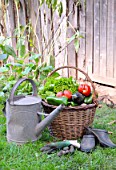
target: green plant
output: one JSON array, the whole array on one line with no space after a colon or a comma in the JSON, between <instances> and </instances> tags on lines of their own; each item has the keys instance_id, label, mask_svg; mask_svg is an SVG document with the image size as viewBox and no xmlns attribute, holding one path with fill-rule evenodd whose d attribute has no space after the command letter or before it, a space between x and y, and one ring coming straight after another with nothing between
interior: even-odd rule
<instances>
[{"instance_id":1,"label":"green plant","mask_svg":"<svg viewBox=\"0 0 116 170\"><path fill-rule=\"evenodd\" d=\"M15 50L8 44L9 42L9 38L7 39L0 37L1 41L0 42L0 59L3 63L3 65L4 66L0 67L0 74L2 75L0 78L0 101L3 102L4 102L4 97L6 100L6 98L11 90L11 89L18 79L25 76L32 79L36 82L37 86L41 86L40 85L47 76L49 72L53 70L53 67L51 66L47 66L47 64L45 63L41 63L41 54L35 53L31 51L26 52L24 42L25 44L25 37L19 37L17 41L17 49L18 57L16 54ZM28 84L23 83L20 88L18 92L20 93L22 92L26 93L30 93L31 91L32 90L30 85ZM12 56L12 61L9 62L9 57Z\"/></svg>"},{"instance_id":2,"label":"green plant","mask_svg":"<svg viewBox=\"0 0 116 170\"><path fill-rule=\"evenodd\" d=\"M50 8L53 10L53 13L56 9L58 12L60 17L62 14L63 10L63 6L61 1L55 0L38 0L40 1L40 5L41 5L45 2L48 6Z\"/></svg>"}]
</instances>

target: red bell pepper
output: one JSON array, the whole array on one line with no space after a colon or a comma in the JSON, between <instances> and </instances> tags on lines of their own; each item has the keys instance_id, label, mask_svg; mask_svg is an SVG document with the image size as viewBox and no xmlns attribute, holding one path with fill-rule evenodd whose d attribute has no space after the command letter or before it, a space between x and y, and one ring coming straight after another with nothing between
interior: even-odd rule
<instances>
[{"instance_id":1,"label":"red bell pepper","mask_svg":"<svg viewBox=\"0 0 116 170\"><path fill-rule=\"evenodd\" d=\"M87 84L80 84L78 88L78 91L83 94L83 95L88 96L91 94L91 89L89 85Z\"/></svg>"}]
</instances>

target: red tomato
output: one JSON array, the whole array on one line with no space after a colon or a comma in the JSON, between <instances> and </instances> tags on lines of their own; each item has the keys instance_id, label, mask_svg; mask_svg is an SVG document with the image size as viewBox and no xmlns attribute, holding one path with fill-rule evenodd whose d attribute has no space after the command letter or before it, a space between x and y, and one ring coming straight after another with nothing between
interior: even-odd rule
<instances>
[{"instance_id":1,"label":"red tomato","mask_svg":"<svg viewBox=\"0 0 116 170\"><path fill-rule=\"evenodd\" d=\"M69 99L73 98L72 97L72 93L68 90L64 90L63 94L64 92L63 96L67 97Z\"/></svg>"},{"instance_id":2,"label":"red tomato","mask_svg":"<svg viewBox=\"0 0 116 170\"><path fill-rule=\"evenodd\" d=\"M89 85L87 84L80 84L79 88L78 86L78 91L81 93L86 96L89 96L91 92L91 89Z\"/></svg>"},{"instance_id":3,"label":"red tomato","mask_svg":"<svg viewBox=\"0 0 116 170\"><path fill-rule=\"evenodd\" d=\"M57 93L56 96L57 97L62 97L63 96L63 92L61 91Z\"/></svg>"}]
</instances>

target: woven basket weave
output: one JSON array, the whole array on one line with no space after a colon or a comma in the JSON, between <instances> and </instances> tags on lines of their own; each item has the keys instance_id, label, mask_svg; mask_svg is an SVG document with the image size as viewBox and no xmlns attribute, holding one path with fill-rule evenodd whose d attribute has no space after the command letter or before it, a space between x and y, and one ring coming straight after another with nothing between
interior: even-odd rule
<instances>
[{"instance_id":1,"label":"woven basket weave","mask_svg":"<svg viewBox=\"0 0 116 170\"><path fill-rule=\"evenodd\" d=\"M60 139L76 139L83 136L84 131L85 127L86 127L90 126L93 122L96 109L97 105L96 93L94 85L92 81L88 75L85 72L78 68L71 66L62 66L64 67L60 67L51 72L49 75L50 76L55 72L60 69L67 68L71 68L75 69L79 71L85 75L88 82L90 82L93 90L93 103L85 106L67 107L65 107L63 111L56 117L49 127L49 128L51 135ZM42 101L42 104L45 112L49 114L50 113L57 107L53 105L50 105L44 101Z\"/></svg>"}]
</instances>

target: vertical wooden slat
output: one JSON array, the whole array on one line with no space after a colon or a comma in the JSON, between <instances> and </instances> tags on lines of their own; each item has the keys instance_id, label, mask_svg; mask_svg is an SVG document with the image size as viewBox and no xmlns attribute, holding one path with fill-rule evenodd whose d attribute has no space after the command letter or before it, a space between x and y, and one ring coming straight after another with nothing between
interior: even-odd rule
<instances>
[{"instance_id":1,"label":"vertical wooden slat","mask_svg":"<svg viewBox=\"0 0 116 170\"><path fill-rule=\"evenodd\" d=\"M46 62L46 58L45 58L47 54L45 47L46 47L46 27L45 29L46 23L46 15L45 6L45 2L41 7L41 23L42 37L42 41L43 51L42 53L43 57L43 61L44 59Z\"/></svg>"},{"instance_id":2,"label":"vertical wooden slat","mask_svg":"<svg viewBox=\"0 0 116 170\"><path fill-rule=\"evenodd\" d=\"M5 18L5 11L6 13L5 9L5 5L3 0L0 0L0 35L6 36L6 31Z\"/></svg>"},{"instance_id":3,"label":"vertical wooden slat","mask_svg":"<svg viewBox=\"0 0 116 170\"><path fill-rule=\"evenodd\" d=\"M37 9L38 5L38 1L32 0L30 2L30 9L31 7L30 13L30 17L33 30L32 36L33 42L36 47L38 47L36 36L36 24L38 23L36 23L38 8ZM36 50L34 49L33 48L34 52L36 52L38 51L34 51Z\"/></svg>"},{"instance_id":4,"label":"vertical wooden slat","mask_svg":"<svg viewBox=\"0 0 116 170\"><path fill-rule=\"evenodd\" d=\"M113 32L114 30L113 35L114 39L113 46L113 54L114 58L113 56L114 60L113 64L114 72L114 77L116 80L116 0L114 2L114 27Z\"/></svg>"},{"instance_id":5,"label":"vertical wooden slat","mask_svg":"<svg viewBox=\"0 0 116 170\"><path fill-rule=\"evenodd\" d=\"M48 40L48 36L47 25L47 14L49 10L46 4L44 4L44 12L43 10L44 20L42 21L44 24L43 31L43 35L45 46L45 48L43 49L45 49L43 54L44 56L45 61L48 63L49 62L48 53L48 47L46 48Z\"/></svg>"},{"instance_id":6,"label":"vertical wooden slat","mask_svg":"<svg viewBox=\"0 0 116 170\"><path fill-rule=\"evenodd\" d=\"M94 0L94 51L93 66L93 74L99 75L100 69L99 70L100 64L99 60L100 50L100 0Z\"/></svg>"},{"instance_id":7,"label":"vertical wooden slat","mask_svg":"<svg viewBox=\"0 0 116 170\"><path fill-rule=\"evenodd\" d=\"M62 0L63 7L63 11L62 15L60 19L61 25L60 30L61 28L60 33L60 38L59 36L60 40L60 45L62 48L63 50L63 48L65 49L60 53L62 60L62 64L60 65L64 66L62 65L67 65L67 48L65 48L63 47L66 47L66 43L67 45L66 40L67 36L66 38L67 28L67 19L66 15L67 5L66 0ZM67 69L63 69L62 71L62 75L65 77L69 75L68 74Z\"/></svg>"},{"instance_id":8,"label":"vertical wooden slat","mask_svg":"<svg viewBox=\"0 0 116 170\"><path fill-rule=\"evenodd\" d=\"M25 8L25 4L24 0L20 0L20 4L19 13L19 21L22 26L25 26L26 24L26 17Z\"/></svg>"},{"instance_id":9,"label":"vertical wooden slat","mask_svg":"<svg viewBox=\"0 0 116 170\"><path fill-rule=\"evenodd\" d=\"M66 1L64 0L62 0L63 10L62 16L60 18L58 12L56 11L53 15L53 21L54 37L54 47L55 63L55 67L57 68L64 65L67 65L67 57L66 59L67 49L65 47L66 45L66 31L67 27L66 22ZM67 70L65 69L61 70L58 72L64 76L67 76ZM63 49L64 47L64 50L61 49Z\"/></svg>"},{"instance_id":10,"label":"vertical wooden slat","mask_svg":"<svg viewBox=\"0 0 116 170\"><path fill-rule=\"evenodd\" d=\"M31 0L31 21L33 29L34 34L33 35L34 44L38 50L37 52L37 50L34 52L41 53L42 52L42 48L41 43L42 45L41 40L42 42L41 30L40 15L39 2L35 0Z\"/></svg>"},{"instance_id":11,"label":"vertical wooden slat","mask_svg":"<svg viewBox=\"0 0 116 170\"><path fill-rule=\"evenodd\" d=\"M88 0L86 2L86 70L88 74L92 74L92 69L93 53L93 5L94 1Z\"/></svg>"},{"instance_id":12,"label":"vertical wooden slat","mask_svg":"<svg viewBox=\"0 0 116 170\"><path fill-rule=\"evenodd\" d=\"M100 76L106 77L106 59L107 53L106 55L107 41L107 0L103 0L101 1L100 2Z\"/></svg>"},{"instance_id":13,"label":"vertical wooden slat","mask_svg":"<svg viewBox=\"0 0 116 170\"><path fill-rule=\"evenodd\" d=\"M25 9L26 9L25 5L25 1L24 0L20 0L20 4L19 13L19 21L21 25L25 27L26 25L26 13ZM27 51L28 48L28 44L27 37L25 41L25 47ZM26 62L29 60L25 59L25 63ZM26 37L26 30L24 34L25 34Z\"/></svg>"},{"instance_id":14,"label":"vertical wooden slat","mask_svg":"<svg viewBox=\"0 0 116 170\"><path fill-rule=\"evenodd\" d=\"M57 55L59 52L59 48L60 44L59 39L60 30L59 23L59 17L57 12L55 11L53 14L53 24L54 38L54 55L55 57L56 55L55 60L55 66L56 68L61 65L60 60L60 55L56 56Z\"/></svg>"},{"instance_id":15,"label":"vertical wooden slat","mask_svg":"<svg viewBox=\"0 0 116 170\"><path fill-rule=\"evenodd\" d=\"M85 39L86 41L85 37L86 39L85 32L86 31L85 24L85 16L86 18L85 13L86 7L85 0L81 0L81 8L79 12L79 27L80 25L79 29L80 33L83 37L82 39L81 37L79 44L80 42L80 47L78 53L78 67L82 69L84 71L86 71L85 65L86 67L85 63L86 65L85 61L86 53L85 49L86 51L85 46ZM78 73L78 77L83 77L83 74L82 73Z\"/></svg>"},{"instance_id":16,"label":"vertical wooden slat","mask_svg":"<svg viewBox=\"0 0 116 170\"><path fill-rule=\"evenodd\" d=\"M8 5L7 8L8 12L8 16L10 28L10 36L13 37L14 33L14 29L16 28L15 17L15 13L13 5L13 0L10 0ZM12 38L12 45L14 48L15 50L16 48L16 38ZM6 22L7 22L7 21L6 20Z\"/></svg>"},{"instance_id":17,"label":"vertical wooden slat","mask_svg":"<svg viewBox=\"0 0 116 170\"><path fill-rule=\"evenodd\" d=\"M50 49L50 47L52 51L51 43L49 43L50 38L52 37L52 32L53 34L52 29L52 20L51 13L51 9L49 9L47 5L45 6L46 12L46 45L48 56L49 54L48 62L50 65L50 54L49 56ZM52 53L51 54L52 56Z\"/></svg>"},{"instance_id":18,"label":"vertical wooden slat","mask_svg":"<svg viewBox=\"0 0 116 170\"><path fill-rule=\"evenodd\" d=\"M35 13L36 21L35 25L36 23L35 28L36 36L37 46L39 53L43 54L42 53L42 47L43 49L42 44L42 36L41 23L40 7L40 6L39 2L35 0L34 3L35 1Z\"/></svg>"},{"instance_id":19,"label":"vertical wooden slat","mask_svg":"<svg viewBox=\"0 0 116 170\"><path fill-rule=\"evenodd\" d=\"M114 13L114 0L110 0L109 2L108 0L108 16L107 20L108 18L107 25L107 65L106 63L107 70L106 75L107 73L107 77L113 77L113 61L114 63L113 58L113 30L114 26L113 28L114 21L114 17L113 19Z\"/></svg>"},{"instance_id":20,"label":"vertical wooden slat","mask_svg":"<svg viewBox=\"0 0 116 170\"><path fill-rule=\"evenodd\" d=\"M68 38L70 38L75 34L75 30L74 32L73 28L76 29L77 29L77 7L73 1L68 1L68 10L72 12L71 13L69 16L68 21L69 22L67 30L67 34ZM68 47L67 49L68 63L69 66L76 66L76 56L74 44L74 41L72 41ZM70 69L69 72L69 76L74 76L72 77L76 78L76 70L72 69Z\"/></svg>"}]
</instances>

